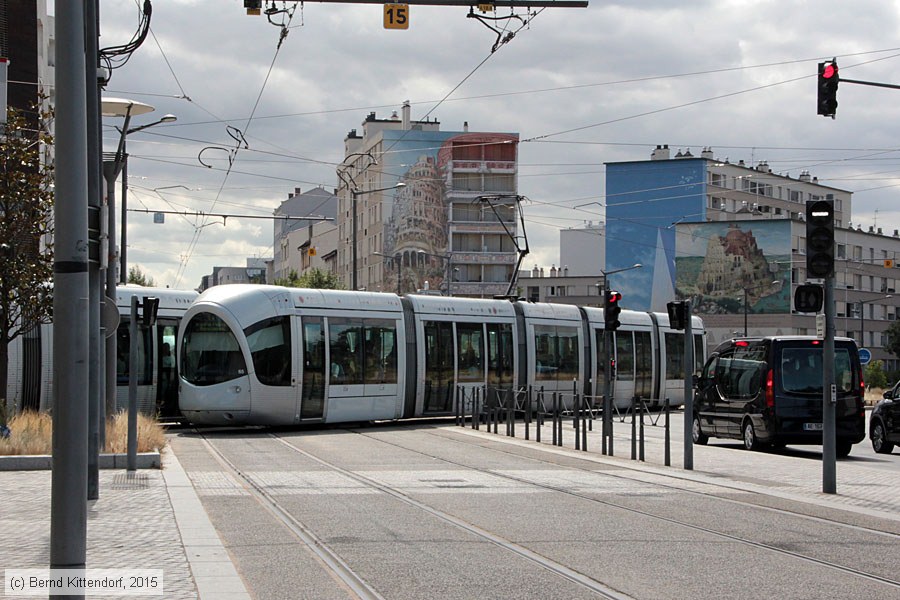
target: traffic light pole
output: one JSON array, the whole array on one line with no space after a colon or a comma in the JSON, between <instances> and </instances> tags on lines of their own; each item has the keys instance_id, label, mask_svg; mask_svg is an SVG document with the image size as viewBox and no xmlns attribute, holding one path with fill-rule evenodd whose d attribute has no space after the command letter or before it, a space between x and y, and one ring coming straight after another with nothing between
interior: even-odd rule
<instances>
[{"instance_id":1,"label":"traffic light pole","mask_svg":"<svg viewBox=\"0 0 900 600\"><path fill-rule=\"evenodd\" d=\"M835 323L834 276L833 272L825 277L824 292L825 330L823 357L823 475L823 493L830 494L836 494L836 390L834 369L835 355Z\"/></svg>"},{"instance_id":2,"label":"traffic light pole","mask_svg":"<svg viewBox=\"0 0 900 600\"><path fill-rule=\"evenodd\" d=\"M684 425L684 470L693 470L693 440L692 436L693 422L693 383L694 349L692 329L692 312L690 300L685 300L684 305Z\"/></svg>"}]
</instances>

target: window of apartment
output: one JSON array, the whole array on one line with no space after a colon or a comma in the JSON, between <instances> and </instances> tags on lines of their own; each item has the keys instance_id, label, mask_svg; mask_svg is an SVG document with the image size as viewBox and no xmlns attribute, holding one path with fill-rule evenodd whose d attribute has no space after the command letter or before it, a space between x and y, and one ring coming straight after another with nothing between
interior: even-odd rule
<instances>
[{"instance_id":1,"label":"window of apartment","mask_svg":"<svg viewBox=\"0 0 900 600\"><path fill-rule=\"evenodd\" d=\"M801 191L793 190L789 190L789 198L791 202L795 202L799 203L803 201L803 194Z\"/></svg>"},{"instance_id":2,"label":"window of apartment","mask_svg":"<svg viewBox=\"0 0 900 600\"><path fill-rule=\"evenodd\" d=\"M720 173L712 173L711 171L709 179L709 184L715 186L722 187L726 187L727 183L727 175Z\"/></svg>"},{"instance_id":3,"label":"window of apartment","mask_svg":"<svg viewBox=\"0 0 900 600\"><path fill-rule=\"evenodd\" d=\"M853 246L853 260L857 261L861 261L862 259L862 247L860 246L855 246L857 245Z\"/></svg>"},{"instance_id":4,"label":"window of apartment","mask_svg":"<svg viewBox=\"0 0 900 600\"><path fill-rule=\"evenodd\" d=\"M501 192L515 192L515 176L512 174L484 174L484 191Z\"/></svg>"},{"instance_id":5,"label":"window of apartment","mask_svg":"<svg viewBox=\"0 0 900 600\"><path fill-rule=\"evenodd\" d=\"M845 259L846 257L846 245L842 244L837 244L836 253L836 258L841 259Z\"/></svg>"}]
</instances>

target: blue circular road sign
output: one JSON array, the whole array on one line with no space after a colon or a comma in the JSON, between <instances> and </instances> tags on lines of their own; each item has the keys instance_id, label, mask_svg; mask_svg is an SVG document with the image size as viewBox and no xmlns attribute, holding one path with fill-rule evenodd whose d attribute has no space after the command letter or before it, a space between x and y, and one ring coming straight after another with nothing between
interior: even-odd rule
<instances>
[{"instance_id":1,"label":"blue circular road sign","mask_svg":"<svg viewBox=\"0 0 900 600\"><path fill-rule=\"evenodd\" d=\"M859 357L861 365L867 365L871 360L872 354L871 356L871 351L865 348L859 348Z\"/></svg>"}]
</instances>

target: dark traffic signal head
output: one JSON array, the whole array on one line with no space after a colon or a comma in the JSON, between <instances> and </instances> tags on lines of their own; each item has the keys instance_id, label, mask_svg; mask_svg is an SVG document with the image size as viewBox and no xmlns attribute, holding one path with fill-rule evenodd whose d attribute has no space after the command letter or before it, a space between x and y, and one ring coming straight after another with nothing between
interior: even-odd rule
<instances>
[{"instance_id":1,"label":"dark traffic signal head","mask_svg":"<svg viewBox=\"0 0 900 600\"><path fill-rule=\"evenodd\" d=\"M817 96L817 114L834 118L838 104L836 97L839 81L839 77L838 66L835 58L831 61L818 63Z\"/></svg>"},{"instance_id":2,"label":"dark traffic signal head","mask_svg":"<svg viewBox=\"0 0 900 600\"><path fill-rule=\"evenodd\" d=\"M684 330L686 325L686 307L684 301L675 301L667 303L667 312L668 312L670 328L674 330Z\"/></svg>"},{"instance_id":3,"label":"dark traffic signal head","mask_svg":"<svg viewBox=\"0 0 900 600\"><path fill-rule=\"evenodd\" d=\"M806 203L806 251L807 275L812 278L826 278L834 273L834 214L833 201L825 200L818 200Z\"/></svg>"},{"instance_id":4,"label":"dark traffic signal head","mask_svg":"<svg viewBox=\"0 0 900 600\"><path fill-rule=\"evenodd\" d=\"M617 291L607 290L604 305L604 312L605 328L610 331L614 331L620 326L620 322L618 318L621 311L620 302L622 298L622 294Z\"/></svg>"}]
</instances>

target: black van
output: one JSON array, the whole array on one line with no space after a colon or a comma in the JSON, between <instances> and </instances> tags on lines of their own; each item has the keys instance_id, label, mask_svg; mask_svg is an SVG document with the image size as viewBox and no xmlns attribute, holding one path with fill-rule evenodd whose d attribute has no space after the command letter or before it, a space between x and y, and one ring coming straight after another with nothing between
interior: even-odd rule
<instances>
[{"instance_id":1,"label":"black van","mask_svg":"<svg viewBox=\"0 0 900 600\"><path fill-rule=\"evenodd\" d=\"M719 345L707 361L698 382L694 404L693 427L693 442L705 445L709 437L742 439L747 449L759 449L766 445L780 447L789 444L822 444L823 366L823 340L808 336L776 336L770 337L733 339ZM864 385L857 347L854 340L847 338L835 338L835 377L837 392L836 423L836 455L842 457L848 456L853 444L865 439Z\"/></svg>"}]
</instances>

